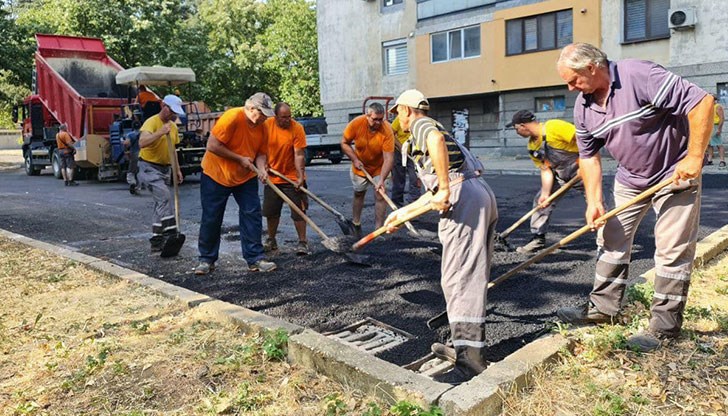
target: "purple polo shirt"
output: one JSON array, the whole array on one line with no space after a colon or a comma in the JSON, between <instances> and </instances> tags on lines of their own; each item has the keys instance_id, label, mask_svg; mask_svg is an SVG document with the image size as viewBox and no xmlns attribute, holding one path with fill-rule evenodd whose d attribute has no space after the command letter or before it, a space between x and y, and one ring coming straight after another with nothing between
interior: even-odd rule
<instances>
[{"instance_id":1,"label":"purple polo shirt","mask_svg":"<svg viewBox=\"0 0 728 416\"><path fill-rule=\"evenodd\" d=\"M589 158L597 154L602 147L606 148L619 164L615 180L631 188L641 190L656 184L672 175L676 163L686 156L689 133L688 114L708 93L651 61L627 59L616 62L609 61L611 91L605 109L594 103L591 94L579 94L574 105L574 118L580 158Z\"/></svg>"}]
</instances>

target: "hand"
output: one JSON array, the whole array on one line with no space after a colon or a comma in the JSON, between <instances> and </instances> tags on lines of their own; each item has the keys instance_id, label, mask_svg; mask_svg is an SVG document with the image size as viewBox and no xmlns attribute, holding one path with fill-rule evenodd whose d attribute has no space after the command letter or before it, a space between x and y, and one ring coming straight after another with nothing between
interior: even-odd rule
<instances>
[{"instance_id":1,"label":"hand","mask_svg":"<svg viewBox=\"0 0 728 416\"><path fill-rule=\"evenodd\" d=\"M171 131L171 122L167 122L169 123L165 123L158 131L158 132L160 135L160 137L167 134Z\"/></svg>"},{"instance_id":2,"label":"hand","mask_svg":"<svg viewBox=\"0 0 728 416\"><path fill-rule=\"evenodd\" d=\"M253 171L255 170L254 167L252 159L248 157L241 157L239 161L240 165L244 168Z\"/></svg>"},{"instance_id":3,"label":"hand","mask_svg":"<svg viewBox=\"0 0 728 416\"><path fill-rule=\"evenodd\" d=\"M181 184L183 182L184 178L184 176L181 170L177 170L178 184Z\"/></svg>"},{"instance_id":4,"label":"hand","mask_svg":"<svg viewBox=\"0 0 728 416\"><path fill-rule=\"evenodd\" d=\"M386 194L385 180L384 179L380 179L380 181L376 184L375 189L375 191L380 193L382 194Z\"/></svg>"},{"instance_id":5,"label":"hand","mask_svg":"<svg viewBox=\"0 0 728 416\"><path fill-rule=\"evenodd\" d=\"M591 229L591 231L596 231L597 228L602 227L606 222L602 221L595 223L595 221L606 213L606 212L602 203L597 203L595 204L588 204L587 209L585 214L585 218L587 223Z\"/></svg>"},{"instance_id":6,"label":"hand","mask_svg":"<svg viewBox=\"0 0 728 416\"><path fill-rule=\"evenodd\" d=\"M545 201L549 200L548 199L550 195L544 195L542 192L537 203L538 203L538 207L541 209L548 207L551 204Z\"/></svg>"},{"instance_id":7,"label":"hand","mask_svg":"<svg viewBox=\"0 0 728 416\"><path fill-rule=\"evenodd\" d=\"M258 172L258 179L259 179L261 183L266 183L268 179L268 175L267 171L263 169L259 169Z\"/></svg>"},{"instance_id":8,"label":"hand","mask_svg":"<svg viewBox=\"0 0 728 416\"><path fill-rule=\"evenodd\" d=\"M447 188L438 190L436 194L432 198L430 202L435 210L442 211L446 211L449 209L450 205L449 197L450 193L449 188Z\"/></svg>"},{"instance_id":9,"label":"hand","mask_svg":"<svg viewBox=\"0 0 728 416\"><path fill-rule=\"evenodd\" d=\"M355 168L356 168L363 171L364 170L364 163L357 159L354 163Z\"/></svg>"},{"instance_id":10,"label":"hand","mask_svg":"<svg viewBox=\"0 0 728 416\"><path fill-rule=\"evenodd\" d=\"M678 185L680 180L684 180L695 179L701 174L703 161L702 154L700 157L696 157L688 155L677 163L672 179L674 184Z\"/></svg>"},{"instance_id":11,"label":"hand","mask_svg":"<svg viewBox=\"0 0 728 416\"><path fill-rule=\"evenodd\" d=\"M400 228L402 224L398 226L391 225L396 222L401 215L403 215L403 209L398 209L389 214L387 218L385 219L384 226L387 227L387 233L391 233L395 232Z\"/></svg>"},{"instance_id":12,"label":"hand","mask_svg":"<svg viewBox=\"0 0 728 416\"><path fill-rule=\"evenodd\" d=\"M303 185L305 180L303 177L299 177L296 182L295 187L296 190L300 190L300 189Z\"/></svg>"}]
</instances>

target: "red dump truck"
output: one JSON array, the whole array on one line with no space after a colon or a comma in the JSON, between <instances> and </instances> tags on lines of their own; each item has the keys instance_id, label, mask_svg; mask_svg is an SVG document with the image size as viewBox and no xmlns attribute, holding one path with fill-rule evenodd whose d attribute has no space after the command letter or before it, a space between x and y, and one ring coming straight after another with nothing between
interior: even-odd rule
<instances>
[{"instance_id":1,"label":"red dump truck","mask_svg":"<svg viewBox=\"0 0 728 416\"><path fill-rule=\"evenodd\" d=\"M78 141L76 159L79 168L88 172L97 173L98 180L115 179L120 176L118 165L105 163L109 160L109 128L123 104L129 102L135 92L133 88L117 85L115 75L124 68L107 55L102 39L36 34L37 50L35 54L35 68L33 74L33 93L24 100L22 108L23 152L26 174L37 176L44 167L53 166L55 174L60 177L59 159L56 150L55 136L61 123L66 123L71 136Z\"/></svg>"}]
</instances>

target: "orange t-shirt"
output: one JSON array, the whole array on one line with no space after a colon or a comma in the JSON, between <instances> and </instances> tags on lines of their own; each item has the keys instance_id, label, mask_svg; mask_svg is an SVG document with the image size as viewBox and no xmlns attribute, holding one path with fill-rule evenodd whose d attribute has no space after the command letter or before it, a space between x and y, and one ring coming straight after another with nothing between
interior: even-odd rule
<instances>
[{"instance_id":1,"label":"orange t-shirt","mask_svg":"<svg viewBox=\"0 0 728 416\"><path fill-rule=\"evenodd\" d=\"M137 96L137 102L141 105L139 106L144 107L147 102L152 101L161 101L159 97L157 97L154 93L147 91L140 91Z\"/></svg>"},{"instance_id":2,"label":"orange t-shirt","mask_svg":"<svg viewBox=\"0 0 728 416\"><path fill-rule=\"evenodd\" d=\"M263 123L254 127L250 126L243 107L238 107L226 111L217 121L212 129L211 134L233 152L239 155L250 158L253 162L258 154L267 154L267 137ZM210 151L206 151L201 164L204 173L220 185L231 187L240 185L257 176L255 172L244 168L237 162L217 155Z\"/></svg>"},{"instance_id":3,"label":"orange t-shirt","mask_svg":"<svg viewBox=\"0 0 728 416\"><path fill-rule=\"evenodd\" d=\"M343 134L345 143L354 143L356 155L363 164L368 173L373 177L380 175L383 162L383 152L394 152L394 138L392 129L390 125L387 121L383 121L379 129L373 132L370 130L366 115L361 115L352 120L346 127ZM352 170L356 175L364 177L364 173L352 165Z\"/></svg>"},{"instance_id":4,"label":"orange t-shirt","mask_svg":"<svg viewBox=\"0 0 728 416\"><path fill-rule=\"evenodd\" d=\"M68 132L60 131L56 136L56 140L58 149L64 149L72 147L73 142L72 138Z\"/></svg>"},{"instance_id":5,"label":"orange t-shirt","mask_svg":"<svg viewBox=\"0 0 728 416\"><path fill-rule=\"evenodd\" d=\"M295 165L294 153L295 149L304 149L307 145L305 132L303 126L294 120L291 120L291 126L287 129L280 128L277 124L274 116L266 120L264 124L267 133L268 143L268 165L285 176L293 181L297 181L298 175ZM271 182L278 184L283 184L287 183L285 180L275 175L270 175Z\"/></svg>"}]
</instances>

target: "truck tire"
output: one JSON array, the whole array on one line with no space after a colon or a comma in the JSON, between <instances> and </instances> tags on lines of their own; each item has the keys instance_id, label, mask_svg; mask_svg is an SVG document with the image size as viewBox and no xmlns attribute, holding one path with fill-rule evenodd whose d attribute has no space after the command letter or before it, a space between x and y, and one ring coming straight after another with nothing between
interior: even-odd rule
<instances>
[{"instance_id":1,"label":"truck tire","mask_svg":"<svg viewBox=\"0 0 728 416\"><path fill-rule=\"evenodd\" d=\"M62 179L63 177L61 170L60 155L59 155L57 150L54 150L52 154L52 162L53 174L56 179Z\"/></svg>"},{"instance_id":2,"label":"truck tire","mask_svg":"<svg viewBox=\"0 0 728 416\"><path fill-rule=\"evenodd\" d=\"M28 176L37 176L39 175L41 170L36 168L33 163L33 162L30 149L25 153L24 160L24 165L25 171Z\"/></svg>"},{"instance_id":3,"label":"truck tire","mask_svg":"<svg viewBox=\"0 0 728 416\"><path fill-rule=\"evenodd\" d=\"M305 166L310 166L312 162L313 158L313 154L307 149L305 151Z\"/></svg>"},{"instance_id":4,"label":"truck tire","mask_svg":"<svg viewBox=\"0 0 728 416\"><path fill-rule=\"evenodd\" d=\"M342 157L334 157L329 159L331 162L331 163L335 165L341 163L342 159Z\"/></svg>"}]
</instances>

